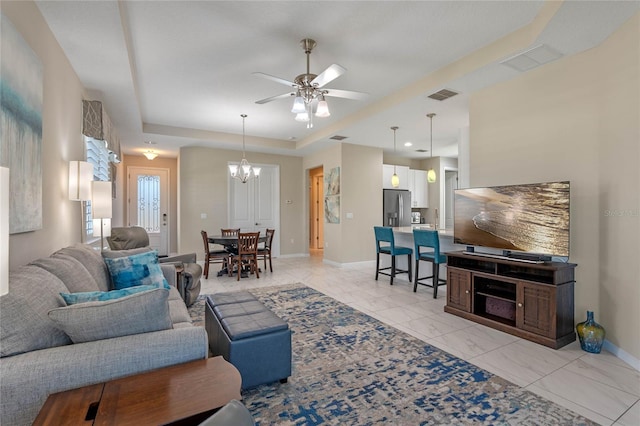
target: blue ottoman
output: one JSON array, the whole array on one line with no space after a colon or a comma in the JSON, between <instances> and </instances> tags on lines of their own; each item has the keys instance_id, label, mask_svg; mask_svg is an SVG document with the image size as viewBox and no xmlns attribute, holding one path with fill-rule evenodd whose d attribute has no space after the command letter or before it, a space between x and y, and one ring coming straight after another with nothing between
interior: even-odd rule
<instances>
[{"instance_id":1,"label":"blue ottoman","mask_svg":"<svg viewBox=\"0 0 640 426\"><path fill-rule=\"evenodd\" d=\"M248 292L235 292L233 293L220 293L207 296L205 310L205 327L208 334L209 346L213 356L221 355L238 369L242 377L242 388L246 389L267 383L278 381L285 383L291 374L292 353L291 344L291 332L287 323L278 317Z\"/></svg>"}]
</instances>

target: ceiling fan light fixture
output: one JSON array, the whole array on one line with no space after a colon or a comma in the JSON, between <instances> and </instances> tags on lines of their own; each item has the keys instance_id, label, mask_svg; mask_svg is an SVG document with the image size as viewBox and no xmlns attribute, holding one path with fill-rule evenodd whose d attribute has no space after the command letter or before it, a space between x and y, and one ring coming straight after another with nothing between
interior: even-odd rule
<instances>
[{"instance_id":1,"label":"ceiling fan light fixture","mask_svg":"<svg viewBox=\"0 0 640 426\"><path fill-rule=\"evenodd\" d=\"M309 120L309 115L306 110L296 114L295 120L299 122L308 122Z\"/></svg>"},{"instance_id":2,"label":"ceiling fan light fixture","mask_svg":"<svg viewBox=\"0 0 640 426\"><path fill-rule=\"evenodd\" d=\"M294 100L293 106L291 112L295 114L298 114L306 112L306 107L305 102L299 91L298 92Z\"/></svg>"},{"instance_id":3,"label":"ceiling fan light fixture","mask_svg":"<svg viewBox=\"0 0 640 426\"><path fill-rule=\"evenodd\" d=\"M324 98L323 96L322 99L318 102L317 109L316 113L314 114L318 117L323 118L329 117L330 115L328 104Z\"/></svg>"}]
</instances>

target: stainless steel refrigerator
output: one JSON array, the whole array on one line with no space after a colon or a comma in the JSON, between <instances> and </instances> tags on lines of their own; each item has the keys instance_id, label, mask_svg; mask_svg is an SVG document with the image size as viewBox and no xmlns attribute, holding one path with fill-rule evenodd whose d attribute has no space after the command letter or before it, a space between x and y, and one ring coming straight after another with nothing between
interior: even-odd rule
<instances>
[{"instance_id":1,"label":"stainless steel refrigerator","mask_svg":"<svg viewBox=\"0 0 640 426\"><path fill-rule=\"evenodd\" d=\"M407 190L401 190L383 189L383 226L390 226L394 227L411 225L411 193Z\"/></svg>"}]
</instances>

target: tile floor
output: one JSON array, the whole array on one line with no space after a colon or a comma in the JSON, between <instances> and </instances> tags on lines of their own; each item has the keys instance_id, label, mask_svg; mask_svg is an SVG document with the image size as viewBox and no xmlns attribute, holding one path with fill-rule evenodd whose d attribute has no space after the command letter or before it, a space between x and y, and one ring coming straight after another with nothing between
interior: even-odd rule
<instances>
[{"instance_id":1,"label":"tile floor","mask_svg":"<svg viewBox=\"0 0 640 426\"><path fill-rule=\"evenodd\" d=\"M572 410L602 425L640 426L640 372L608 352L595 355L581 351L578 341L558 350L554 350L443 312L446 299L446 287L439 287L437 300L432 298L432 288L419 287L417 293L412 293L412 287L405 278L397 278L394 285L390 287L388 277L380 276L379 281L375 281L375 264L367 263L338 267L323 263L321 250L306 257L273 259L274 272L263 271L259 280L252 276L238 281L228 276L216 277L217 267L212 265L208 281L203 279L202 294L295 283L303 283L415 337L448 352Z\"/></svg>"}]
</instances>

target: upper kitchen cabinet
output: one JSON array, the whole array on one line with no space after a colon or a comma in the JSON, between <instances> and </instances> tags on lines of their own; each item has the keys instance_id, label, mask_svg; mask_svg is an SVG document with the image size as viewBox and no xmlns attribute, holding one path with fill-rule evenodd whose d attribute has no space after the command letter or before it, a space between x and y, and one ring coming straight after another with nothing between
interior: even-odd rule
<instances>
[{"instance_id":1,"label":"upper kitchen cabinet","mask_svg":"<svg viewBox=\"0 0 640 426\"><path fill-rule=\"evenodd\" d=\"M410 181L409 174L409 167L405 166L398 166L383 164L383 189L400 189L409 190ZM391 179L394 173L394 168L395 166L395 171L399 178L399 187L394 188L391 183Z\"/></svg>"},{"instance_id":2,"label":"upper kitchen cabinet","mask_svg":"<svg viewBox=\"0 0 640 426\"><path fill-rule=\"evenodd\" d=\"M427 172L423 170L415 170L409 170L409 189L411 192L412 208L428 208L428 195Z\"/></svg>"}]
</instances>

